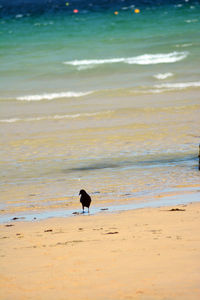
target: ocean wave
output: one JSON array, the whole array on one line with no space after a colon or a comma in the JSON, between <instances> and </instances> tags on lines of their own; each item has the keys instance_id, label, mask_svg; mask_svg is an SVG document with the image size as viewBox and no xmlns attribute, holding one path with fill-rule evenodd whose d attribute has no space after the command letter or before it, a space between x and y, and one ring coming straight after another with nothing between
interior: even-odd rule
<instances>
[{"instance_id":1,"label":"ocean wave","mask_svg":"<svg viewBox=\"0 0 200 300\"><path fill-rule=\"evenodd\" d=\"M199 88L200 86L200 82L187 82L183 83L169 83L157 84L150 86L140 86L124 88L114 89L110 89L100 90L96 92L97 97L98 96L115 97L131 96L145 94L153 94L177 91L178 90L183 90L193 88Z\"/></svg>"},{"instance_id":2,"label":"ocean wave","mask_svg":"<svg viewBox=\"0 0 200 300\"><path fill-rule=\"evenodd\" d=\"M167 78L173 76L173 73L167 72L169 73L159 73L154 75L153 77L157 79L162 80Z\"/></svg>"},{"instance_id":3,"label":"ocean wave","mask_svg":"<svg viewBox=\"0 0 200 300\"><path fill-rule=\"evenodd\" d=\"M198 19L190 19L192 20L189 19L184 21L187 23L194 23L198 22Z\"/></svg>"},{"instance_id":4,"label":"ocean wave","mask_svg":"<svg viewBox=\"0 0 200 300\"><path fill-rule=\"evenodd\" d=\"M120 97L137 95L144 94L148 94L161 93L165 92L189 89L194 88L199 88L200 86L200 81L196 82L172 82L170 83L168 82L151 85L131 86L124 88L126 87L117 88L101 89L90 92L90 94L93 93L94 97L112 97ZM25 96L19 100L32 101L37 101L41 100L48 99L41 96L41 94L38 98L34 98L38 96L34 95L36 96ZM161 80L169 77L175 75L172 73L160 73L153 76L160 80ZM56 119L67 118L67 117L72 118L72 115L68 116L63 115L65 116L43 117L39 117L38 121L39 120L52 118ZM15 119L11 119L4 121L7 122L16 122L21 120ZM1 98L0 100L7 100L10 98ZM76 114L75 117L79 117L79 114ZM28 121L30 120L31 121L32 119L28 119ZM35 118L32 120L36 120L36 118ZM0 120L1 123L3 121L1 120Z\"/></svg>"},{"instance_id":5,"label":"ocean wave","mask_svg":"<svg viewBox=\"0 0 200 300\"><path fill-rule=\"evenodd\" d=\"M182 47L180 48L190 47L194 45L191 43L186 43L184 44L179 44L175 45L175 47L179 48Z\"/></svg>"},{"instance_id":6,"label":"ocean wave","mask_svg":"<svg viewBox=\"0 0 200 300\"><path fill-rule=\"evenodd\" d=\"M25 16L22 14L18 14L14 17L17 18L23 18Z\"/></svg>"},{"instance_id":7,"label":"ocean wave","mask_svg":"<svg viewBox=\"0 0 200 300\"><path fill-rule=\"evenodd\" d=\"M109 114L113 112L114 111L101 111L103 112L85 113L80 113L68 115L59 115L43 116L39 117L23 118L18 118L2 119L1 118L0 123L7 123L24 122L38 121L49 120L57 120L68 119L72 119L84 117L92 117L105 114Z\"/></svg>"},{"instance_id":8,"label":"ocean wave","mask_svg":"<svg viewBox=\"0 0 200 300\"><path fill-rule=\"evenodd\" d=\"M200 87L200 82L186 82L184 83L165 83L157 85L155 85L156 88L160 88L173 89L183 89L193 87Z\"/></svg>"},{"instance_id":9,"label":"ocean wave","mask_svg":"<svg viewBox=\"0 0 200 300\"><path fill-rule=\"evenodd\" d=\"M188 82L184 83L166 83L155 85L154 84L153 89L148 89L143 91L143 93L161 93L175 91L180 90L184 90L190 88L195 88L200 87L200 82Z\"/></svg>"},{"instance_id":10,"label":"ocean wave","mask_svg":"<svg viewBox=\"0 0 200 300\"><path fill-rule=\"evenodd\" d=\"M25 101L36 101L47 100L51 100L61 98L67 98L78 97L82 97L93 93L95 91L89 91L87 92L65 92L55 93L36 95L28 95L16 97L16 100Z\"/></svg>"},{"instance_id":11,"label":"ocean wave","mask_svg":"<svg viewBox=\"0 0 200 300\"><path fill-rule=\"evenodd\" d=\"M129 10L134 8L135 6L136 5L132 5L124 7L120 8L123 10Z\"/></svg>"},{"instance_id":12,"label":"ocean wave","mask_svg":"<svg viewBox=\"0 0 200 300\"><path fill-rule=\"evenodd\" d=\"M108 64L119 63L133 64L142 65L147 65L165 63L173 63L182 60L187 57L188 53L189 52L178 52L174 51L176 52L161 54L146 54L134 57L124 58L119 58L101 59L97 59L79 60L67 61L63 62L63 64L70 65L80 68L81 66L90 67L90 68L95 66L96 65Z\"/></svg>"}]
</instances>

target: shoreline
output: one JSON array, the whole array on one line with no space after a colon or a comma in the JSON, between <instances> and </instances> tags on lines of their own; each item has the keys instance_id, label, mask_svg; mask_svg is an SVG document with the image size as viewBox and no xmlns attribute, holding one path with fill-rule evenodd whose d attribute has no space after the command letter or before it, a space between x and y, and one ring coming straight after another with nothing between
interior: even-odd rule
<instances>
[{"instance_id":1,"label":"shoreline","mask_svg":"<svg viewBox=\"0 0 200 300\"><path fill-rule=\"evenodd\" d=\"M109 213L118 213L122 211L127 211L140 209L147 208L156 208L169 206L176 205L187 204L191 202L200 202L200 190L198 190L198 186L194 188L186 188L178 193L173 191L166 193L156 195L152 196L148 196L142 200L136 202L130 201L124 204L112 204L108 203L101 206L100 205L96 206L91 205L90 214L88 215L94 216L104 212ZM82 215L80 208L75 207L71 209L60 208L58 209L37 210L30 212L18 212L7 214L2 214L0 218L0 224L4 224L8 222L19 221L31 222L51 219L58 218L68 218L73 217L77 215ZM192 200L187 201L189 197ZM150 198L150 201L146 200ZM84 214L87 215L87 213Z\"/></svg>"},{"instance_id":2,"label":"shoreline","mask_svg":"<svg viewBox=\"0 0 200 300\"><path fill-rule=\"evenodd\" d=\"M200 296L199 280L200 276L200 239L199 235L200 221L200 203L192 203L187 205L160 207L162 208L146 208L135 210L117 212L113 214L81 215L75 218L57 218L47 219L35 222L16 222L9 225L0 224L1 234L0 239L1 243L0 258L1 269L0 273L1 299L8 300L14 299L18 300L33 299L41 300L66 299L80 300L84 299L107 300L123 299L150 300L164 299L197 300Z\"/></svg>"}]
</instances>

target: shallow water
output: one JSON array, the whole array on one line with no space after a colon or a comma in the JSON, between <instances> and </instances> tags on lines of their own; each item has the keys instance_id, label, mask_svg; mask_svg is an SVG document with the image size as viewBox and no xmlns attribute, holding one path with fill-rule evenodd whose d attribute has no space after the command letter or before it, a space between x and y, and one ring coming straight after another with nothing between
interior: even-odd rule
<instances>
[{"instance_id":1,"label":"shallow water","mask_svg":"<svg viewBox=\"0 0 200 300\"><path fill-rule=\"evenodd\" d=\"M178 208L184 210L188 203L192 203L199 202L200 200L199 190L194 191L194 190L190 188L188 189L184 189L184 194L179 195L179 194L174 195L169 193L165 195L160 199L157 199L161 196L159 196L153 200L149 198L147 202L146 199L140 200L135 202L131 201L127 203L121 204L111 204L105 207L93 206L89 213L87 212L84 213L80 210L65 209L43 210L45 211L38 210L27 212L26 213L22 212L15 214L15 217L13 217L13 214L5 214L1 217L0 222L1 223L21 221L38 221L50 218L71 217L83 215L87 216L91 216L96 215L101 213L105 214L125 211L130 210L140 209L147 208L167 207L180 205L184 207Z\"/></svg>"},{"instance_id":2,"label":"shallow water","mask_svg":"<svg viewBox=\"0 0 200 300\"><path fill-rule=\"evenodd\" d=\"M15 14L5 4L1 17L1 48L0 127L1 141L0 154L1 182L0 187L1 197L0 208L3 215L62 209L75 209L79 207L78 193L81 188L85 188L92 196L94 206L110 205L116 208L120 205L153 202L168 191L183 192L185 188L198 189L199 185L198 157L200 101L199 34L200 24L199 14L200 8L199 3L194 1L177 3L170 1L161 5L152 5L150 0L149 4L141 4L139 15L134 13L134 8L117 2L116 6L96 6L95 10L80 8L80 12L74 15L71 7L67 12L60 9L41 12L30 11L28 16L24 6L21 14L17 9ZM116 8L120 11L118 15L113 15Z\"/></svg>"}]
</instances>

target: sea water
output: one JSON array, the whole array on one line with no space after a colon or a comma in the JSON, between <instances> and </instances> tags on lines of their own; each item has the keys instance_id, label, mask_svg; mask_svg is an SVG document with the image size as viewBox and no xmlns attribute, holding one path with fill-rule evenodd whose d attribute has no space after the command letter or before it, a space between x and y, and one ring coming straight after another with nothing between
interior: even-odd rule
<instances>
[{"instance_id":1,"label":"sea water","mask_svg":"<svg viewBox=\"0 0 200 300\"><path fill-rule=\"evenodd\" d=\"M152 203L157 199L162 203L163 196L199 191L198 148L200 141L200 55L200 6L199 1L186 0L182 1L68 1L19 1L0 1L0 138L1 197L0 208L2 214L18 214L59 209L68 210L79 207L78 192L83 188L91 194L93 201L93 207L115 206L130 203Z\"/></svg>"}]
</instances>

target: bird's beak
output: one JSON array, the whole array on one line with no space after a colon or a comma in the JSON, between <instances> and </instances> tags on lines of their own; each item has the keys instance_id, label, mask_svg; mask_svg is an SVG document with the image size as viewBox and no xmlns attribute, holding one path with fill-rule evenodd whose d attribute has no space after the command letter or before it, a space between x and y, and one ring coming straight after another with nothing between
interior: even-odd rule
<instances>
[{"instance_id":1,"label":"bird's beak","mask_svg":"<svg viewBox=\"0 0 200 300\"><path fill-rule=\"evenodd\" d=\"M80 191L79 194L80 196Z\"/></svg>"}]
</instances>

